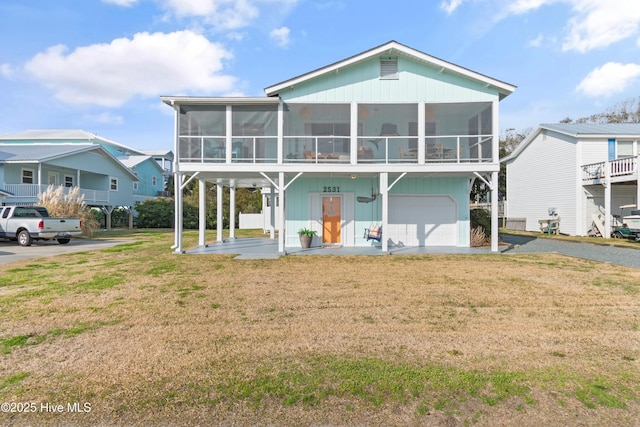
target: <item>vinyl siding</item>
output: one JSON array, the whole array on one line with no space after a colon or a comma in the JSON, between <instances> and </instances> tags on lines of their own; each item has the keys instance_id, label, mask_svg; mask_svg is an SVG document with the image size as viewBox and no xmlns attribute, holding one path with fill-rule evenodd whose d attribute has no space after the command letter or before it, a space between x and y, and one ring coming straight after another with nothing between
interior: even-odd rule
<instances>
[{"instance_id":1,"label":"vinyl siding","mask_svg":"<svg viewBox=\"0 0 640 427\"><path fill-rule=\"evenodd\" d=\"M405 103L425 101L436 103L441 102L475 102L492 101L498 98L497 90L485 87L480 83L460 76L446 73L439 74L437 69L400 57L398 61L399 75L398 79L387 80L379 78L379 60L375 58L340 70L335 74L324 76L302 83L291 89L282 91L280 95L285 102L308 102L312 103L355 102L363 103L370 102Z\"/></svg>"},{"instance_id":2,"label":"vinyl siding","mask_svg":"<svg viewBox=\"0 0 640 427\"><path fill-rule=\"evenodd\" d=\"M347 178L307 178L301 177L292 184L287 191L286 211L287 223L287 233L285 239L285 246L298 246L297 230L304 227L319 231L321 230L320 219L318 215L318 208L313 205L313 195L331 195L335 193L324 193L324 186L339 187L340 192L335 194L349 195L343 199L343 226L348 227L349 236L345 237L345 244L350 241L357 246L372 245L363 238L365 228L373 224L380 224L382 216L382 203L381 198L369 203L356 202L358 196L368 197L379 188L379 179L358 178L354 180ZM464 247L469 246L469 221L468 178L462 177L440 178L410 178L401 179L392 189L389 195L447 195L454 199L458 208L458 238L457 245ZM352 215L346 210L352 209ZM351 206L348 200L353 200Z\"/></svg>"},{"instance_id":3,"label":"vinyl siding","mask_svg":"<svg viewBox=\"0 0 640 427\"><path fill-rule=\"evenodd\" d=\"M548 218L548 210L551 206L556 208L561 218L561 225L560 229L561 233L576 234L576 173L577 167L576 144L569 138L543 132L538 135L520 155L507 164L507 186L508 216L512 218L526 218L526 231L540 231L538 220Z\"/></svg>"}]
</instances>

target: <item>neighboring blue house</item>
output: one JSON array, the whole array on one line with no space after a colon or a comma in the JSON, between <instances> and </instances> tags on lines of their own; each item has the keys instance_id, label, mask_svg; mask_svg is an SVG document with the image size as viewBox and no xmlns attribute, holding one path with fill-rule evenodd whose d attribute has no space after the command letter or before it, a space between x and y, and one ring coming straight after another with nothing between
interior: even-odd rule
<instances>
[{"instance_id":1,"label":"neighboring blue house","mask_svg":"<svg viewBox=\"0 0 640 427\"><path fill-rule=\"evenodd\" d=\"M169 150L165 151L144 151L135 149L83 130L63 130L29 130L12 134L0 135L0 143L13 144L41 144L45 143L52 144L98 144L114 157L129 164L135 163L135 167L131 169L139 178L139 189L143 188L147 191L138 190L134 193L142 199L165 195L164 191L167 180L172 174L173 153ZM140 162L131 162L124 160L130 157L138 158L140 155L150 158L158 164L158 168L146 166L139 168Z\"/></svg>"},{"instance_id":2,"label":"neighboring blue house","mask_svg":"<svg viewBox=\"0 0 640 427\"><path fill-rule=\"evenodd\" d=\"M28 204L37 202L37 193L50 184L61 185L65 187L80 186L88 206L102 208L107 217L107 226L110 226L110 214L116 206L129 208L131 224L136 203L149 198L166 195L165 186L168 178L171 174L171 162L173 158L171 151L146 153L82 130L29 130L24 132L0 135L0 151L8 154L7 164L16 165L20 162L27 163L20 169L33 176L5 175L0 180L0 188L12 194L3 198L3 204ZM101 154L90 157L91 161L86 156L85 151ZM97 196L84 190L105 191ZM65 166L60 165L60 158L64 158ZM16 187L29 183L31 187ZM15 172L19 166L11 166ZM54 153L52 158L48 153Z\"/></svg>"},{"instance_id":3,"label":"neighboring blue house","mask_svg":"<svg viewBox=\"0 0 640 427\"><path fill-rule=\"evenodd\" d=\"M73 144L69 145L57 144L8 144L0 143L0 187L5 195L2 200L2 205L31 205L38 202L38 195L46 190L50 185L61 186L65 188L79 187L87 205L103 209L107 216L107 227L110 228L110 215L114 207L121 206L132 207L132 187L139 180L129 169L98 145L88 144Z\"/></svg>"},{"instance_id":4,"label":"neighboring blue house","mask_svg":"<svg viewBox=\"0 0 640 427\"><path fill-rule=\"evenodd\" d=\"M174 151L176 155L176 252L182 251L182 197L179 188L195 178L203 188L207 182L217 183L220 216L223 187L230 187L231 210L230 219L234 217L235 189L241 187L270 188L270 205L278 208L278 224L271 228L279 230L279 251L284 254L286 247L300 247L297 231L303 227L316 231L315 245L365 246L375 244L384 252L395 246L445 246L466 247L470 245L469 193L474 179L481 179L491 188L497 188L499 169L499 102L516 89L512 85L431 56L393 41L267 88L265 97L227 98L166 96L161 100L175 109L177 126ZM492 251L498 251L497 191L492 191ZM199 245L205 245L206 202L201 191ZM372 225L383 227L380 241L367 240L363 232ZM218 216L218 240L222 239L222 218Z\"/></svg>"}]
</instances>

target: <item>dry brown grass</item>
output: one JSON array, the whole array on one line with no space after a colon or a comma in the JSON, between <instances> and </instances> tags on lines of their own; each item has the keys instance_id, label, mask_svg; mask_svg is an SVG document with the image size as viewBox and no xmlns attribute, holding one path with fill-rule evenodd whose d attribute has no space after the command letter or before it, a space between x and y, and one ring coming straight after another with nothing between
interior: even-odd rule
<instances>
[{"instance_id":1,"label":"dry brown grass","mask_svg":"<svg viewBox=\"0 0 640 427\"><path fill-rule=\"evenodd\" d=\"M216 255L171 255L171 235L149 236L113 249L0 266L0 336L7 354L0 354L0 401L13 402L91 403L90 414L0 414L1 424L216 425L593 425L639 425L640 406L640 270L553 255L333 257L288 256L277 260L238 260ZM384 380L409 387L425 371L426 386L412 392L383 387ZM469 382L491 376L477 394L469 391ZM501 376L508 377L509 390L496 390ZM10 337L26 337L21 344L7 344ZM489 398L502 393L507 397L492 403Z\"/></svg>"}]
</instances>

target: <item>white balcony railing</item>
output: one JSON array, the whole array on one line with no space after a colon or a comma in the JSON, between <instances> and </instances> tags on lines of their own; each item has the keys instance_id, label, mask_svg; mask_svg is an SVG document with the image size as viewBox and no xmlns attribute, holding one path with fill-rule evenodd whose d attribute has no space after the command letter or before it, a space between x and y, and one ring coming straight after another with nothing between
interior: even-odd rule
<instances>
[{"instance_id":1,"label":"white balcony railing","mask_svg":"<svg viewBox=\"0 0 640 427\"><path fill-rule=\"evenodd\" d=\"M439 136L426 136L423 142L416 136L361 136L356 138L358 146L355 163L366 164L420 163L418 153L424 153L424 163L484 163L493 161L492 151L493 135L441 135ZM277 137L270 136L258 137L232 137L232 144L227 147L226 138L221 136L181 136L179 140L178 161L188 163L263 163L278 163ZM283 136L282 163L336 163L351 164L351 137L347 135L315 136L302 135L298 136ZM231 150L228 156L227 148Z\"/></svg>"},{"instance_id":2,"label":"white balcony railing","mask_svg":"<svg viewBox=\"0 0 640 427\"><path fill-rule=\"evenodd\" d=\"M46 191L49 186L48 185L28 184L5 184L4 190L12 194L13 195L7 198L33 199L33 202L37 201L39 194ZM109 191L99 190L80 188L80 192L84 197L84 201L87 203L109 203ZM72 187L63 187L63 194L66 195Z\"/></svg>"},{"instance_id":3,"label":"white balcony railing","mask_svg":"<svg viewBox=\"0 0 640 427\"><path fill-rule=\"evenodd\" d=\"M611 178L626 177L631 177L637 174L638 157L627 157L611 161L589 164L582 166L582 177L583 181L591 181L604 179L606 177L607 169L609 167L609 175Z\"/></svg>"}]
</instances>

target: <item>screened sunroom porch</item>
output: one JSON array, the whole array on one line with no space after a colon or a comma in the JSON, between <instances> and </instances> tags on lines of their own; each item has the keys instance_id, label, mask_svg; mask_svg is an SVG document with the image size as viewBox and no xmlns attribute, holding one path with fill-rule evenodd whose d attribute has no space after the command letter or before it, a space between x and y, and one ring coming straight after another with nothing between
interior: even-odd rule
<instances>
[{"instance_id":1,"label":"screened sunroom porch","mask_svg":"<svg viewBox=\"0 0 640 427\"><path fill-rule=\"evenodd\" d=\"M181 103L178 116L178 163L310 164L319 163L341 164L452 163L495 163L493 144L495 131L494 120L494 102L446 103L354 103L332 104L304 103L280 103L278 98L251 98L237 101L220 99L206 103L190 99L190 103Z\"/></svg>"}]
</instances>

